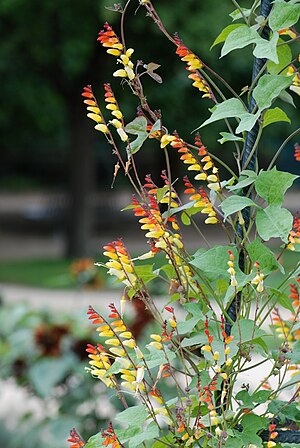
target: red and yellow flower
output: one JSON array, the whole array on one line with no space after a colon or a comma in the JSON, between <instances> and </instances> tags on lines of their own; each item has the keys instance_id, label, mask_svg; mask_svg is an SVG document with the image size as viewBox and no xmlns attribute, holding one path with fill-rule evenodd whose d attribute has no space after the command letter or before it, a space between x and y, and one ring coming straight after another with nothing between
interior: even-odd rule
<instances>
[{"instance_id":1,"label":"red and yellow flower","mask_svg":"<svg viewBox=\"0 0 300 448\"><path fill-rule=\"evenodd\" d=\"M209 85L203 77L199 71L199 70L203 68L203 64L199 57L192 52L184 45L182 41L176 34L174 40L177 47L176 54L178 54L183 62L187 62L187 70L191 72L188 77L193 80L193 84L191 84L201 92L203 92L203 97L211 98L211 99L215 100L214 95Z\"/></svg>"},{"instance_id":2,"label":"red and yellow flower","mask_svg":"<svg viewBox=\"0 0 300 448\"><path fill-rule=\"evenodd\" d=\"M99 36L97 40L101 43L103 47L108 48L107 53L112 55L118 58L117 62L123 65L123 69L120 69L113 73L113 76L117 77L128 78L131 82L135 77L134 69L134 65L130 58L134 51L132 48L125 50L123 45L120 41L118 37L110 25L106 22L104 25L104 30L99 31Z\"/></svg>"},{"instance_id":3,"label":"red and yellow flower","mask_svg":"<svg viewBox=\"0 0 300 448\"><path fill-rule=\"evenodd\" d=\"M85 442L83 440L79 435L75 428L73 428L70 432L70 436L67 441L71 443L71 444L70 448L81 448L85 446Z\"/></svg>"},{"instance_id":4,"label":"red and yellow flower","mask_svg":"<svg viewBox=\"0 0 300 448\"><path fill-rule=\"evenodd\" d=\"M179 154L181 154L180 158L183 162L183 163L188 165L188 171L193 171L197 173L194 177L195 180L199 180L206 181L208 188L215 191L221 191L221 186L218 174L218 168L216 168L212 159L208 153L206 148L202 142L199 134L196 135L195 141L195 145L199 148L198 153L201 158L200 162L189 148L187 144L175 133L176 138L171 142L171 146L176 149L177 149Z\"/></svg>"},{"instance_id":5,"label":"red and yellow flower","mask_svg":"<svg viewBox=\"0 0 300 448\"><path fill-rule=\"evenodd\" d=\"M300 147L298 143L297 142L294 146L294 157L296 161L300 162Z\"/></svg>"},{"instance_id":6,"label":"red and yellow flower","mask_svg":"<svg viewBox=\"0 0 300 448\"><path fill-rule=\"evenodd\" d=\"M191 183L186 175L183 179L186 187L188 187L184 191L185 194L191 195L190 198L191 201L196 201L193 206L196 208L202 208L201 213L209 216L203 221L207 224L215 224L219 222L216 212L203 187L201 187L197 190Z\"/></svg>"},{"instance_id":7,"label":"red and yellow flower","mask_svg":"<svg viewBox=\"0 0 300 448\"><path fill-rule=\"evenodd\" d=\"M102 113L94 96L91 86L90 85L86 87L84 87L84 91L82 95L85 99L84 98L84 102L87 106L87 108L88 112L87 117L96 122L95 129L105 134L109 133L109 131Z\"/></svg>"},{"instance_id":8,"label":"red and yellow flower","mask_svg":"<svg viewBox=\"0 0 300 448\"><path fill-rule=\"evenodd\" d=\"M300 244L300 220L298 211L294 217L292 230L290 232L288 238L288 243L287 248L292 251L296 250L295 249L295 244Z\"/></svg>"},{"instance_id":9,"label":"red and yellow flower","mask_svg":"<svg viewBox=\"0 0 300 448\"><path fill-rule=\"evenodd\" d=\"M120 110L118 103L112 90L110 84L106 83L105 85L104 83L105 95L105 100L108 104L106 105L106 109L110 110L114 118L108 123L112 124L115 127L118 134L122 141L124 142L128 141L129 137L125 131L125 126L122 113Z\"/></svg>"},{"instance_id":10,"label":"red and yellow flower","mask_svg":"<svg viewBox=\"0 0 300 448\"><path fill-rule=\"evenodd\" d=\"M104 264L109 268L108 273L115 276L127 286L134 287L138 280L134 270L134 265L128 252L127 249L121 240L116 240L104 246L104 255L109 258L109 261Z\"/></svg>"}]
</instances>

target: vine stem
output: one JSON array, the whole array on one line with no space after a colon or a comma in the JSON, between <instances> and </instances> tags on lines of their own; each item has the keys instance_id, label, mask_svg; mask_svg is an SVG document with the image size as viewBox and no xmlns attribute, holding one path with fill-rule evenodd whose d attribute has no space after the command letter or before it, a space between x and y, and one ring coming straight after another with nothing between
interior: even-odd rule
<instances>
[{"instance_id":1,"label":"vine stem","mask_svg":"<svg viewBox=\"0 0 300 448\"><path fill-rule=\"evenodd\" d=\"M300 132L300 127L298 128L286 138L277 151L271 161L267 169L267 171L271 170L276 160L288 142L295 136Z\"/></svg>"}]
</instances>

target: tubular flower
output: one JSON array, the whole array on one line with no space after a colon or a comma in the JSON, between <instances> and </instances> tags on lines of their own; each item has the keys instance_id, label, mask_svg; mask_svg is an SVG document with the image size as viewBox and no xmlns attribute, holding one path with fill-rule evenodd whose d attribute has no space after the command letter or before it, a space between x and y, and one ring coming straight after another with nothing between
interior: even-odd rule
<instances>
[{"instance_id":1,"label":"tubular flower","mask_svg":"<svg viewBox=\"0 0 300 448\"><path fill-rule=\"evenodd\" d=\"M182 289L187 289L189 285L193 285L193 289L197 290L197 286L194 280L192 279L193 275L188 265L183 261L183 257L180 256L180 252L185 250L180 233L178 232L179 228L175 217L163 218L159 208L159 204L156 197L157 187L153 182L150 176L146 176L146 183L144 186L144 195L146 199L143 203L139 202L134 195L131 203L134 205L134 214L140 218L139 221L142 225L142 230L147 230L146 237L150 238L150 242L153 254L159 250L164 251L168 259L170 264L176 264L177 268L177 273L181 276L178 280ZM169 204L171 199L171 206L174 208L178 207L177 195L173 189L169 187L169 189L166 193L160 200L161 203ZM163 171L162 176L166 185L169 186L167 177ZM176 233L172 233L168 226L169 222Z\"/></svg>"},{"instance_id":2,"label":"tubular flower","mask_svg":"<svg viewBox=\"0 0 300 448\"><path fill-rule=\"evenodd\" d=\"M290 284L290 293L289 298L291 298L293 300L292 305L294 308L298 308L300 305L300 292L299 287L298 285ZM300 285L300 274L297 278L297 283L299 283Z\"/></svg>"},{"instance_id":3,"label":"tubular flower","mask_svg":"<svg viewBox=\"0 0 300 448\"><path fill-rule=\"evenodd\" d=\"M199 147L198 156L202 156L201 161L197 160L192 151L189 149L187 144L175 133L176 139L171 142L171 146L176 149L181 155L180 159L182 160L184 164L189 164L188 171L194 171L197 173L194 177L195 180L200 180L207 181L207 187L215 191L221 190L221 188L218 173L218 169L214 165L213 161L207 152L206 148L203 144L198 133L195 139L195 145Z\"/></svg>"},{"instance_id":4,"label":"tubular flower","mask_svg":"<svg viewBox=\"0 0 300 448\"><path fill-rule=\"evenodd\" d=\"M187 176L183 177L184 183L187 188L184 191L184 193L190 195L191 193L190 200L195 201L194 206L196 208L202 208L201 213L209 216L205 220L205 224L215 224L219 222L212 204L207 195L203 187L200 187L198 191L196 190L190 182Z\"/></svg>"},{"instance_id":5,"label":"tubular flower","mask_svg":"<svg viewBox=\"0 0 300 448\"><path fill-rule=\"evenodd\" d=\"M229 256L229 260L227 263L229 267L227 271L230 274L231 278L231 286L236 287L237 287L238 284L235 276L236 272L234 268L234 256L231 250L228 251Z\"/></svg>"},{"instance_id":6,"label":"tubular flower","mask_svg":"<svg viewBox=\"0 0 300 448\"><path fill-rule=\"evenodd\" d=\"M85 99L84 98L84 102L87 106L87 108L88 112L87 117L96 122L95 129L105 134L107 134L109 131L103 116L92 91L92 89L90 85L86 87L84 87L84 91L82 95Z\"/></svg>"},{"instance_id":7,"label":"tubular flower","mask_svg":"<svg viewBox=\"0 0 300 448\"><path fill-rule=\"evenodd\" d=\"M278 30L279 35L287 35L293 39L297 37L297 34L293 28L287 28L283 29L279 31Z\"/></svg>"},{"instance_id":8,"label":"tubular flower","mask_svg":"<svg viewBox=\"0 0 300 448\"><path fill-rule=\"evenodd\" d=\"M110 84L106 83L105 85L104 83L105 93L105 100L108 104L106 105L106 109L110 110L114 118L109 122L116 128L116 129L122 141L124 142L128 141L129 138L125 131L125 127L123 117L123 115L119 108L119 106L114 94L110 86Z\"/></svg>"},{"instance_id":9,"label":"tubular flower","mask_svg":"<svg viewBox=\"0 0 300 448\"><path fill-rule=\"evenodd\" d=\"M117 387L117 381L114 375L106 373L111 366L110 359L114 359L120 367L121 379L122 379L121 386L137 393L145 390L143 366L135 366L131 358L129 349L133 349L138 360L145 359L143 355L131 333L122 319L114 304L109 305L110 310L109 319L113 319L110 323L106 321L91 307L89 307L88 314L91 319L98 325L100 319L100 325L97 329L99 336L109 336L110 339L105 340L105 345L108 346L108 353L103 346L99 344L95 347L89 343L86 350L90 359L89 363L91 367L86 369L96 378L98 378L108 387L113 388Z\"/></svg>"},{"instance_id":10,"label":"tubular flower","mask_svg":"<svg viewBox=\"0 0 300 448\"><path fill-rule=\"evenodd\" d=\"M293 336L290 332L290 328L288 327L286 322L282 319L277 308L273 308L275 309L272 312L272 318L276 333L278 333L278 338L283 339L287 341L293 341Z\"/></svg>"},{"instance_id":11,"label":"tubular flower","mask_svg":"<svg viewBox=\"0 0 300 448\"><path fill-rule=\"evenodd\" d=\"M175 136L169 134L166 134L162 135L162 136L160 140L160 147L163 148L164 148L170 143L174 140L175 140Z\"/></svg>"},{"instance_id":12,"label":"tubular flower","mask_svg":"<svg viewBox=\"0 0 300 448\"><path fill-rule=\"evenodd\" d=\"M70 432L70 436L67 441L71 443L71 444L70 448L81 448L85 446L85 443L79 435L75 428L73 428Z\"/></svg>"},{"instance_id":13,"label":"tubular flower","mask_svg":"<svg viewBox=\"0 0 300 448\"><path fill-rule=\"evenodd\" d=\"M300 147L298 143L297 142L294 146L294 157L296 161L300 162Z\"/></svg>"},{"instance_id":14,"label":"tubular flower","mask_svg":"<svg viewBox=\"0 0 300 448\"><path fill-rule=\"evenodd\" d=\"M103 47L108 47L107 53L112 55L118 58L117 62L123 64L124 68L117 71L113 73L113 76L118 77L127 78L131 81L135 78L135 74L133 70L134 65L130 58L134 51L133 49L129 49L125 51L123 46L118 37L115 33L110 25L106 22L104 25L104 30L99 31L99 36L97 40L101 43Z\"/></svg>"},{"instance_id":15,"label":"tubular flower","mask_svg":"<svg viewBox=\"0 0 300 448\"><path fill-rule=\"evenodd\" d=\"M290 65L288 68L287 72L287 76L293 76L292 83L292 84L289 88L290 90L294 92L298 95L300 95L300 76L297 72L296 74L297 71L294 65Z\"/></svg>"},{"instance_id":16,"label":"tubular flower","mask_svg":"<svg viewBox=\"0 0 300 448\"><path fill-rule=\"evenodd\" d=\"M178 54L183 62L187 62L187 70L191 72L188 77L193 80L193 84L191 84L201 92L203 92L203 97L211 98L211 99L215 100L214 95L209 85L200 73L199 70L203 68L203 64L201 60L185 46L180 38L176 34L174 40L177 47L176 54Z\"/></svg>"},{"instance_id":17,"label":"tubular flower","mask_svg":"<svg viewBox=\"0 0 300 448\"><path fill-rule=\"evenodd\" d=\"M292 251L296 250L295 249L295 244L300 244L300 220L298 212L297 212L295 216L293 221L293 225L292 229L289 234L288 239L289 242L288 243L287 248Z\"/></svg>"},{"instance_id":18,"label":"tubular flower","mask_svg":"<svg viewBox=\"0 0 300 448\"><path fill-rule=\"evenodd\" d=\"M117 57L121 55L123 50L123 46L118 37L115 33L110 25L106 22L104 25L104 29L99 32L97 40L101 43L103 47L108 48L107 53L113 55Z\"/></svg>"},{"instance_id":19,"label":"tubular flower","mask_svg":"<svg viewBox=\"0 0 300 448\"><path fill-rule=\"evenodd\" d=\"M257 285L257 292L261 293L262 292L264 291L264 283L263 285L264 274L261 273L259 263L257 262L254 263L254 268L258 269L257 270L257 274L253 279L251 282L252 284Z\"/></svg>"},{"instance_id":20,"label":"tubular flower","mask_svg":"<svg viewBox=\"0 0 300 448\"><path fill-rule=\"evenodd\" d=\"M104 255L110 259L105 265L109 268L108 273L115 276L127 286L133 287L137 284L138 279L134 271L134 265L125 246L120 240L117 240L104 246Z\"/></svg>"},{"instance_id":21,"label":"tubular flower","mask_svg":"<svg viewBox=\"0 0 300 448\"><path fill-rule=\"evenodd\" d=\"M111 422L110 422L107 430L102 430L101 432L102 438L104 438L105 439L102 444L103 445L107 447L108 446L112 445L112 448L121 448L122 445L120 443L117 438L117 435L116 435Z\"/></svg>"},{"instance_id":22,"label":"tubular flower","mask_svg":"<svg viewBox=\"0 0 300 448\"><path fill-rule=\"evenodd\" d=\"M112 374L107 376L107 371L111 366L109 359L109 355L105 351L104 347L99 344L95 347L90 344L89 343L86 350L89 354L88 356L90 359L89 363L91 367L86 369L90 372L92 376L99 379L104 383L106 387L111 388L115 388L115 382Z\"/></svg>"}]
</instances>

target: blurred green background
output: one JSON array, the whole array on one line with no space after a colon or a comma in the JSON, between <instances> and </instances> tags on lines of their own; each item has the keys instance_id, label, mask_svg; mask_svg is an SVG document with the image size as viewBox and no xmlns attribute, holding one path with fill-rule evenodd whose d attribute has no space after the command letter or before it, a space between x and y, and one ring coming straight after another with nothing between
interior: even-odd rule
<instances>
[{"instance_id":1,"label":"blurred green background","mask_svg":"<svg viewBox=\"0 0 300 448\"><path fill-rule=\"evenodd\" d=\"M82 102L81 93L84 86L91 83L101 104L104 82L111 82L127 123L135 117L137 101L111 74L116 68L115 59L107 54L95 39L107 20L119 34L120 15L105 8L110 1L81 0L1 0L0 5L0 66L2 107L0 113L1 154L0 175L0 284L4 303L0 315L0 344L2 388L0 399L5 411L1 413L0 445L9 448L61 448L66 446L66 428L77 423L80 430L88 434L95 432L107 414L90 402L95 394L101 402L103 390L89 380L84 373L82 361L82 347L76 351L82 341L93 336L81 317L71 314L66 303L64 314L54 307L54 311L38 311L22 306L9 304L10 297L21 297L14 290L6 288L7 284L17 284L45 288L73 288L75 292L85 283L94 283L94 270L70 272L73 259L89 256L100 260L102 245L122 235L132 252L147 251L144 237L130 211L120 214L119 210L129 204L132 192L123 176L118 175L113 191L110 187L116 160L104 138L94 131ZM163 84L158 84L150 78L144 79L145 92L151 107L162 111L164 124L171 133L175 128L183 139L192 140L191 132L209 116L208 107L212 107L210 100L203 99L191 85L184 65L175 53L175 48L160 32L136 1L132 1L126 16L125 27L127 45L135 49L134 58L162 65L157 72L163 77ZM250 49L233 53L219 60L220 47L209 50L217 34L232 21L228 15L234 8L231 1L161 0L154 3L168 31L172 34L177 31L185 44L239 91L250 83L252 61ZM294 119L292 125L278 124L267 129L260 155L262 167L266 165L285 137L297 127L298 117L291 106L283 105L284 110ZM159 145L152 139L135 158L142 177L149 172L158 183L164 162ZM219 132L226 130L222 122L203 129L202 139L209 149L234 167L231 144L219 145ZM292 140L279 161L278 167L296 173ZM59 333L58 341L52 342L57 351L45 352L46 337L55 331ZM185 174L175 153L171 158L174 179ZM40 409L47 410L41 420L35 420L35 410L23 405L33 399L38 401L37 414ZM197 248L201 243L188 228L187 241L190 247ZM41 306L53 307L41 289L40 298ZM6 416L14 412L13 401L24 413L16 413L12 423ZM211 241L219 241L220 236L208 228ZM95 285L104 288L101 273ZM16 396L5 395L5 390L17 391ZM46 336L41 346L37 333ZM242 5L247 8L253 2L244 0ZM23 299L31 292L23 289ZM61 291L62 308L66 298ZM293 199L292 208L298 207Z\"/></svg>"}]
</instances>

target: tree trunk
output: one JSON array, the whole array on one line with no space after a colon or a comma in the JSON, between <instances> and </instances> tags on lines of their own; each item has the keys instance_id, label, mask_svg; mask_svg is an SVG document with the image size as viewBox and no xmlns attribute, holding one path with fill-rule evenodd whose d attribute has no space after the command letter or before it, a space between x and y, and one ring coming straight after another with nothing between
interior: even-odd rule
<instances>
[{"instance_id":1,"label":"tree trunk","mask_svg":"<svg viewBox=\"0 0 300 448\"><path fill-rule=\"evenodd\" d=\"M66 235L66 256L71 258L88 256L89 252L88 244L92 233L94 217L93 214L92 194L95 190L96 180L95 141L95 136L90 122L85 115L85 110L80 100L80 97L77 92L73 97L73 104L71 116L71 134L70 138L71 144L69 155L69 206L67 218Z\"/></svg>"}]
</instances>

